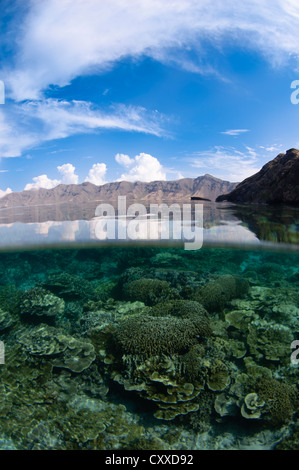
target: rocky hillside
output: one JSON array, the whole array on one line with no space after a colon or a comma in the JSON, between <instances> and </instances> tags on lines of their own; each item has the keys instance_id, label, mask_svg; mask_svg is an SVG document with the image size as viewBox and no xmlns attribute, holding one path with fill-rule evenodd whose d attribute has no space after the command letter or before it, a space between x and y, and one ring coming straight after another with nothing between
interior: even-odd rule
<instances>
[{"instance_id":1,"label":"rocky hillside","mask_svg":"<svg viewBox=\"0 0 299 470\"><path fill-rule=\"evenodd\" d=\"M49 189L28 190L20 192L11 193L0 199L0 207L9 207L48 204L57 204L67 202L72 202L78 204L91 201L116 201L118 196L126 196L128 200L139 200L152 201L171 200L175 201L186 200L190 200L190 196L195 196L200 197L214 201L221 194L226 193L232 190L236 187L236 183L231 183L214 177L210 175L204 175L194 179L190 178L186 178L174 181L156 181L148 183L140 182L114 182L99 186L89 183L84 183L76 185L59 185L55 188Z\"/></svg>"},{"instance_id":2,"label":"rocky hillside","mask_svg":"<svg viewBox=\"0 0 299 470\"><path fill-rule=\"evenodd\" d=\"M260 171L237 185L235 189L231 192L217 197L217 202L228 201L238 203L269 203L267 204L281 203L299 205L299 150L292 148L285 153L281 153L271 161L264 165Z\"/></svg>"}]
</instances>

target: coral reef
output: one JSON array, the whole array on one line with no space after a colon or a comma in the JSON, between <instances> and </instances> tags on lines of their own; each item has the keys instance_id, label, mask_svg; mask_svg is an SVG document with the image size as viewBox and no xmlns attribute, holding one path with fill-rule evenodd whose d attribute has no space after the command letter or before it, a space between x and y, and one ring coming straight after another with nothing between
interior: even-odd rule
<instances>
[{"instance_id":1,"label":"coral reef","mask_svg":"<svg viewBox=\"0 0 299 470\"><path fill-rule=\"evenodd\" d=\"M159 302L178 297L173 289L171 289L169 283L165 281L157 279L145 278L140 278L131 281L123 285L123 295L125 299L132 301L138 300L143 302L147 305L153 305Z\"/></svg>"},{"instance_id":2,"label":"coral reef","mask_svg":"<svg viewBox=\"0 0 299 470\"><path fill-rule=\"evenodd\" d=\"M265 402L255 393L250 393L245 396L244 401L241 408L241 413L244 418L249 419L257 419L261 417L262 411L263 406L264 408Z\"/></svg>"},{"instance_id":3,"label":"coral reef","mask_svg":"<svg viewBox=\"0 0 299 470\"><path fill-rule=\"evenodd\" d=\"M156 317L147 315L143 315L129 318L120 322L115 334L115 347L121 349L121 354L140 355L148 356L168 354L168 355L184 353L193 345L197 343L201 337L203 329L200 320L188 318L177 318L170 316Z\"/></svg>"},{"instance_id":4,"label":"coral reef","mask_svg":"<svg viewBox=\"0 0 299 470\"><path fill-rule=\"evenodd\" d=\"M13 317L9 312L3 311L1 308L0 311L0 331L7 330L5 329L9 328L17 321L15 317Z\"/></svg>"},{"instance_id":5,"label":"coral reef","mask_svg":"<svg viewBox=\"0 0 299 470\"><path fill-rule=\"evenodd\" d=\"M52 356L50 363L56 367L69 369L73 372L81 372L87 368L95 359L95 353L94 346L90 343L85 341L81 341L76 338L64 334L55 328L45 324L41 324L33 329L27 329L18 337L18 341L30 355L39 356Z\"/></svg>"},{"instance_id":6,"label":"coral reef","mask_svg":"<svg viewBox=\"0 0 299 470\"><path fill-rule=\"evenodd\" d=\"M64 300L52 294L51 292L39 287L35 287L28 290L22 295L20 303L19 308L20 315L24 318L32 320L50 320L55 319L55 317L64 312L65 305Z\"/></svg>"},{"instance_id":7,"label":"coral reef","mask_svg":"<svg viewBox=\"0 0 299 470\"><path fill-rule=\"evenodd\" d=\"M261 378L257 381L256 388L261 399L265 401L265 405L269 414L268 418L276 425L281 425L281 424L289 421L298 406L298 392L295 386L283 383L273 378Z\"/></svg>"},{"instance_id":8,"label":"coral reef","mask_svg":"<svg viewBox=\"0 0 299 470\"><path fill-rule=\"evenodd\" d=\"M217 277L215 280L212 280L201 287L194 293L193 298L201 303L209 312L220 311L224 308L228 301L234 298L243 296L247 293L249 286L247 280L240 277L229 274L225 274Z\"/></svg>"},{"instance_id":9,"label":"coral reef","mask_svg":"<svg viewBox=\"0 0 299 470\"><path fill-rule=\"evenodd\" d=\"M119 247L114 249L72 250L55 250L6 254L0 260L3 281L0 287L0 333L5 345L5 362L0 365L0 449L145 450L239 449L298 449L298 366L291 363L291 344L299 335L299 297L297 285L298 257L294 255L212 249L189 253L179 249Z\"/></svg>"},{"instance_id":10,"label":"coral reef","mask_svg":"<svg viewBox=\"0 0 299 470\"><path fill-rule=\"evenodd\" d=\"M85 301L97 297L91 282L79 276L78 276L64 272L61 273L55 273L48 276L46 280L41 283L42 287L50 291L54 294L66 300L81 300Z\"/></svg>"}]
</instances>

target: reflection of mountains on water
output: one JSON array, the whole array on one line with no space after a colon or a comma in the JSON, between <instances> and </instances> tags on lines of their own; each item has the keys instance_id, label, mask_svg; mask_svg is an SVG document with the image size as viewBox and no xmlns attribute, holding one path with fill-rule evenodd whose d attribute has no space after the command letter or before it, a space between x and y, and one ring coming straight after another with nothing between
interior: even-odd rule
<instances>
[{"instance_id":1,"label":"reflection of mountains on water","mask_svg":"<svg viewBox=\"0 0 299 470\"><path fill-rule=\"evenodd\" d=\"M32 223L40 223L52 221L57 222L81 220L89 220L93 218L95 214L95 209L99 202L83 203L79 206L71 203L47 205L38 205L4 208L0 209L0 224L11 224L16 222L20 222L25 224Z\"/></svg>"},{"instance_id":2,"label":"reflection of mountains on water","mask_svg":"<svg viewBox=\"0 0 299 470\"><path fill-rule=\"evenodd\" d=\"M238 205L226 206L223 212L231 211L233 216L240 220L247 226L249 230L255 233L259 240L268 242L292 244L299 244L299 207L283 205L259 205Z\"/></svg>"},{"instance_id":3,"label":"reflection of mountains on water","mask_svg":"<svg viewBox=\"0 0 299 470\"><path fill-rule=\"evenodd\" d=\"M79 204L67 203L52 205L39 205L23 207L13 207L0 209L0 224L11 224L17 222L26 223L40 223L52 221L55 222L61 221L62 222L67 221L84 220L89 221L95 217L96 209L100 203L96 201ZM207 225L214 224L216 225L222 221L227 220L227 216L224 212L219 210L219 205L212 202L203 202L204 217L204 221ZM183 211L183 204L189 204L193 215L194 209L198 202L191 202L189 199L185 201L174 202L164 201L168 208L173 204L178 204ZM106 201L114 208L116 217L118 214L118 203L115 201ZM140 203L144 205L144 201L132 200L127 199L126 202L127 207L132 204ZM150 213L151 204L147 203L146 210ZM158 205L163 204L163 202L159 202ZM236 220L233 216L231 220Z\"/></svg>"},{"instance_id":4,"label":"reflection of mountains on water","mask_svg":"<svg viewBox=\"0 0 299 470\"><path fill-rule=\"evenodd\" d=\"M299 244L298 235L299 208L280 206L275 207L251 205L240 206L229 203L199 202L189 200L184 202L178 201L183 221L183 204L187 204L191 209L191 225L194 225L196 205L201 204L203 208L203 237L204 245L212 244L246 246L252 245L257 246L262 242L267 242L291 244ZM95 229L98 219L95 215L99 202L95 201L77 205L71 203L22 207L4 208L0 210L0 248L5 249L11 247L26 247L34 245L45 245L78 243L79 244L97 243L99 241L95 235ZM141 240L149 240L147 233L150 216L139 223L140 225ZM170 222L167 218L167 211L171 209L171 205L177 203L166 201L164 223ZM118 215L118 206L116 201L113 205L116 219ZM126 207L139 202L127 200ZM151 214L151 205L148 204L147 213ZM126 225L133 218L124 218ZM172 215L170 210L170 220Z\"/></svg>"}]
</instances>

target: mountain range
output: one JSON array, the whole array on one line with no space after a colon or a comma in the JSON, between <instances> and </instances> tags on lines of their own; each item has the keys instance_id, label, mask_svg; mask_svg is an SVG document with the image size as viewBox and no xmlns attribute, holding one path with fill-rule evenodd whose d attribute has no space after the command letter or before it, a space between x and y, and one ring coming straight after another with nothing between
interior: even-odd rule
<instances>
[{"instance_id":1,"label":"mountain range","mask_svg":"<svg viewBox=\"0 0 299 470\"><path fill-rule=\"evenodd\" d=\"M47 204L73 203L78 204L93 201L116 201L118 196L126 196L128 200L160 201L165 200L179 201L188 200L192 197L206 199L214 201L219 195L230 192L236 187L237 183L233 183L216 178L207 174L196 178L185 178L173 181L133 182L113 182L98 186L88 182L67 185L61 184L51 189L46 189L42 188L10 193L0 199L0 207L10 207Z\"/></svg>"},{"instance_id":2,"label":"mountain range","mask_svg":"<svg viewBox=\"0 0 299 470\"><path fill-rule=\"evenodd\" d=\"M237 203L264 203L268 204L281 203L299 205L299 150L292 148L285 153L281 153L262 167L259 172L239 183L233 183L219 179L208 174L194 178L184 178L172 181L132 182L125 181L108 183L98 186L88 182L80 184L61 184L51 189L33 189L10 193L0 199L0 208L25 206L50 205L65 203L73 203L77 205L88 202L97 201L117 201L117 196L126 196L129 201L135 200L152 202L167 201L188 201L192 198L219 202L226 201Z\"/></svg>"}]
</instances>

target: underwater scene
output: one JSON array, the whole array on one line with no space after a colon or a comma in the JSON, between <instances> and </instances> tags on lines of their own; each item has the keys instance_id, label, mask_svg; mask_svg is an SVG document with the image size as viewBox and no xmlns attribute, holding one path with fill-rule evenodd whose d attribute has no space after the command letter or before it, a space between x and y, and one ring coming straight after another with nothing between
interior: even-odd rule
<instances>
[{"instance_id":1,"label":"underwater scene","mask_svg":"<svg viewBox=\"0 0 299 470\"><path fill-rule=\"evenodd\" d=\"M299 373L299 253L295 250L284 250L208 247L189 251L177 246L116 245L18 250L2 250L0 256L0 449L35 450L293 450L299 449L298 391Z\"/></svg>"}]
</instances>

